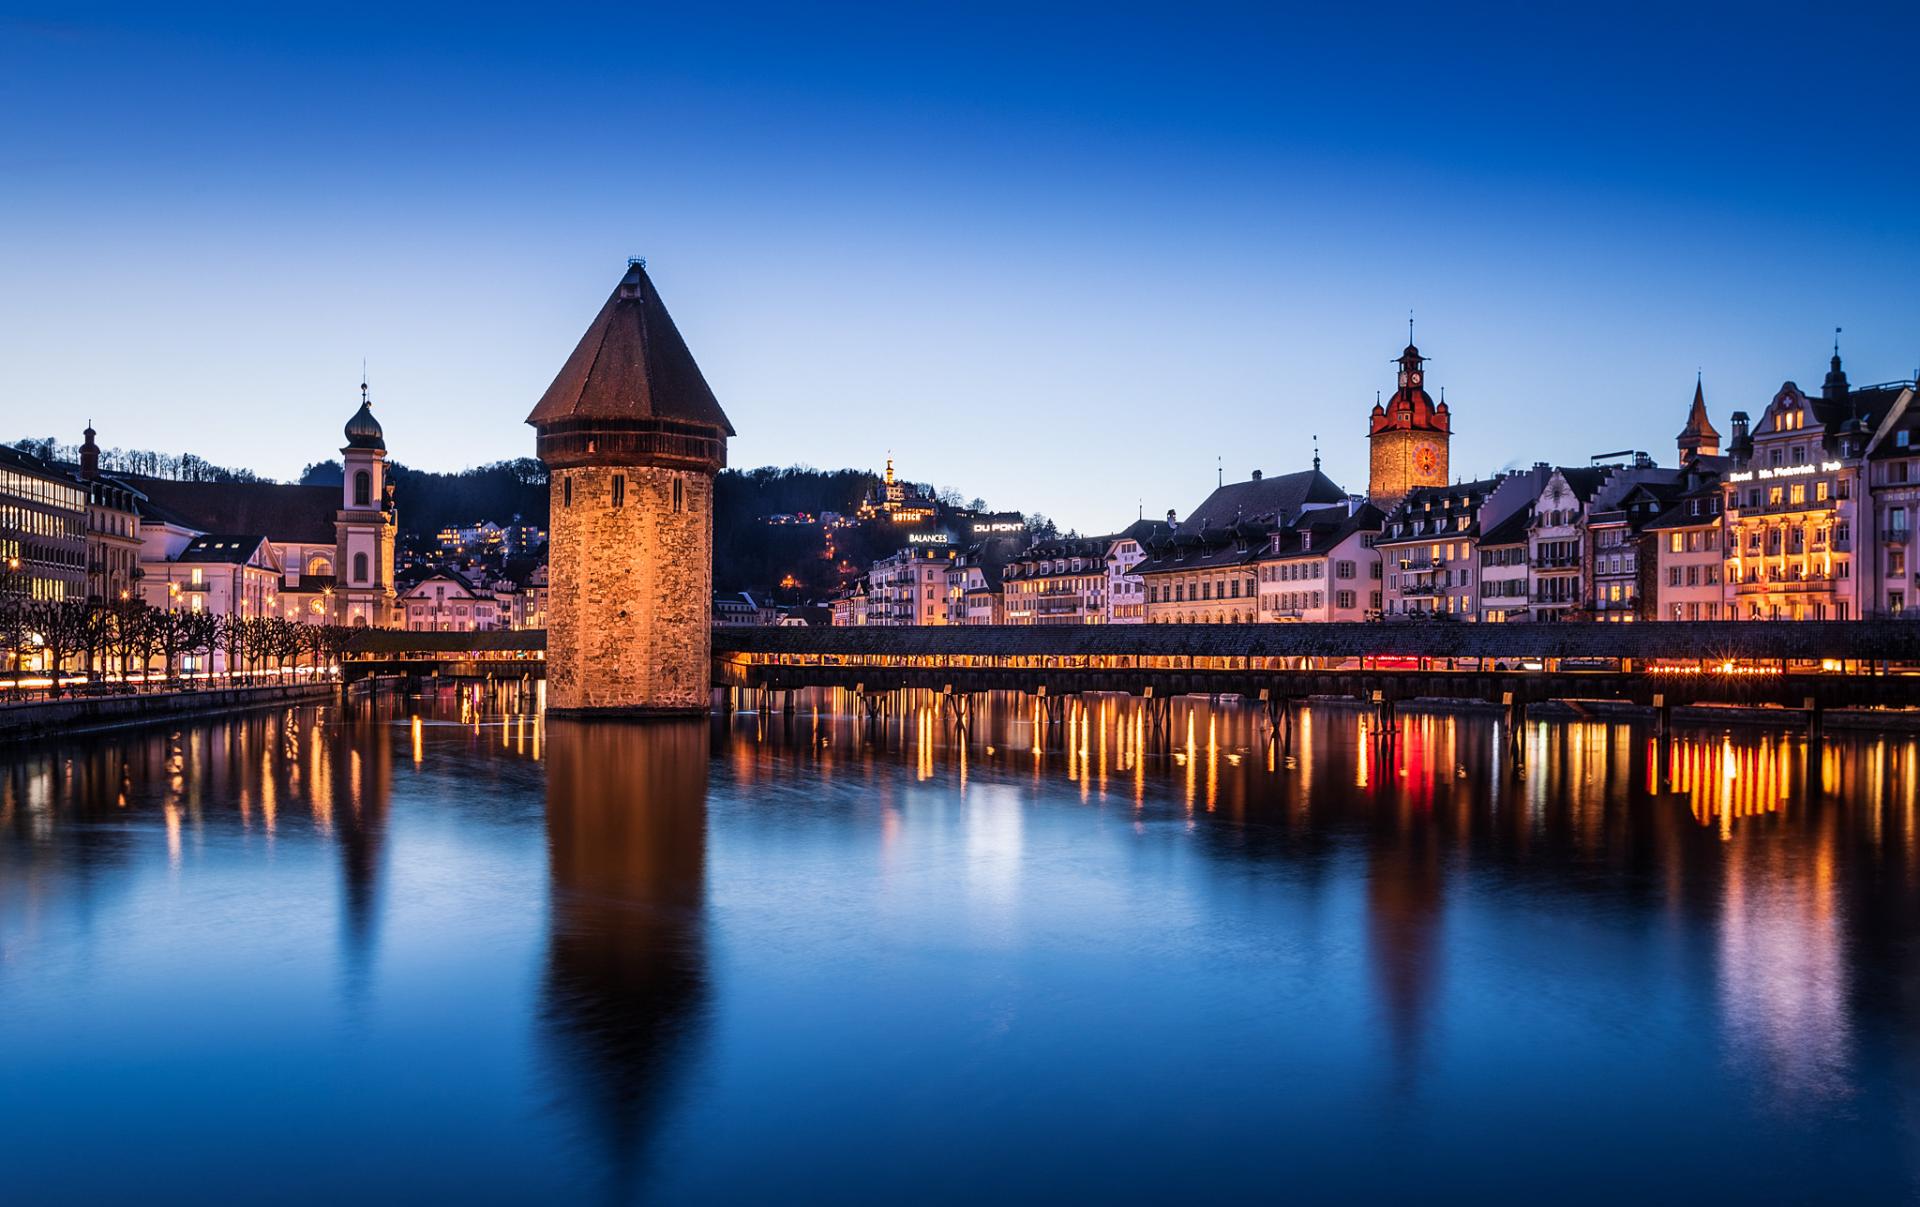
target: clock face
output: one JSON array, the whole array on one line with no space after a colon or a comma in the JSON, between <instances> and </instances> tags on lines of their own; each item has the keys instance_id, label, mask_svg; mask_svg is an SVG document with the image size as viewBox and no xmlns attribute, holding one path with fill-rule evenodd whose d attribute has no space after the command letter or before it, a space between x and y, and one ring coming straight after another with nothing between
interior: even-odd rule
<instances>
[{"instance_id":1,"label":"clock face","mask_svg":"<svg viewBox=\"0 0 1920 1207\"><path fill-rule=\"evenodd\" d=\"M1437 456L1434 449L1430 446L1422 446L1414 452L1414 465L1417 472L1424 476L1431 476L1437 468Z\"/></svg>"},{"instance_id":2,"label":"clock face","mask_svg":"<svg viewBox=\"0 0 1920 1207\"><path fill-rule=\"evenodd\" d=\"M1407 376L1409 387L1418 388L1421 384L1423 375L1420 371L1410 371Z\"/></svg>"}]
</instances>

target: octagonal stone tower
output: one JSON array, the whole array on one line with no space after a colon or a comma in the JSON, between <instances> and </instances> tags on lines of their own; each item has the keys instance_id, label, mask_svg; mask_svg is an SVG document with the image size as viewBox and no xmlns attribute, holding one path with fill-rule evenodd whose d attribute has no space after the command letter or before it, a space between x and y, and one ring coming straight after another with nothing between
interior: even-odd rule
<instances>
[{"instance_id":1,"label":"octagonal stone tower","mask_svg":"<svg viewBox=\"0 0 1920 1207\"><path fill-rule=\"evenodd\" d=\"M714 477L725 464L727 438L735 433L662 303L641 261L634 260L526 421L537 430L537 454L550 473L547 705L549 714L651 716L701 714L709 707Z\"/></svg>"}]
</instances>

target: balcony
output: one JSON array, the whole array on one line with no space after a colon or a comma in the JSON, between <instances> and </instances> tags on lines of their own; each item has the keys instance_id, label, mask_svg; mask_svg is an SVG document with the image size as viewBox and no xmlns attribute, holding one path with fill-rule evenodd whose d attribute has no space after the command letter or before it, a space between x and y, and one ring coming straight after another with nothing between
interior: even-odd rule
<instances>
[{"instance_id":1,"label":"balcony","mask_svg":"<svg viewBox=\"0 0 1920 1207\"><path fill-rule=\"evenodd\" d=\"M1904 546L1910 543L1912 530L1907 528L1882 529L1881 538L1884 543Z\"/></svg>"},{"instance_id":2,"label":"balcony","mask_svg":"<svg viewBox=\"0 0 1920 1207\"><path fill-rule=\"evenodd\" d=\"M1581 563L1580 555L1565 555L1561 556L1539 556L1532 559L1531 566L1536 569L1578 569Z\"/></svg>"}]
</instances>

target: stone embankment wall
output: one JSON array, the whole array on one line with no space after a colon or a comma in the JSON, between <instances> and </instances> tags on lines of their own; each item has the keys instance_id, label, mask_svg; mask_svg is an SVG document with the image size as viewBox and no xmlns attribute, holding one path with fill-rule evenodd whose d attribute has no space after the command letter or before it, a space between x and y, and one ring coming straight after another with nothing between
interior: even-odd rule
<instances>
[{"instance_id":1,"label":"stone embankment wall","mask_svg":"<svg viewBox=\"0 0 1920 1207\"><path fill-rule=\"evenodd\" d=\"M329 682L236 687L131 695L71 698L0 705L0 741L16 741L132 726L278 704L323 702L337 698L341 686Z\"/></svg>"}]
</instances>

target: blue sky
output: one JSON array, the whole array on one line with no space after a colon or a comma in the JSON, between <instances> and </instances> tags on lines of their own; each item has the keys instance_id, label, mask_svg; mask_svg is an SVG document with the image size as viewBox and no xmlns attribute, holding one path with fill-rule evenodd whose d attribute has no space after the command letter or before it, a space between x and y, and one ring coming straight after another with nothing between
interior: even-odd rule
<instances>
[{"instance_id":1,"label":"blue sky","mask_svg":"<svg viewBox=\"0 0 1920 1207\"><path fill-rule=\"evenodd\" d=\"M1329 472L1352 489L1364 487L1366 410L1390 379L1409 309L1456 418L1456 475L1635 446L1669 457L1700 367L1714 418L1761 407L1782 380L1818 381L1834 326L1856 383L1911 376L1920 360L1920 160L1911 58L1920 39L1915 6L1663 7L1225 6L619 6L13 5L0 28L0 430L71 439L91 416L108 444L183 449L284 477L335 451L365 357L393 455L419 467L449 468L531 452L524 417L633 253L648 266L735 425L734 464L878 465L891 449L903 474L1092 530L1197 504L1216 477L1304 467L1317 432Z\"/></svg>"}]
</instances>

